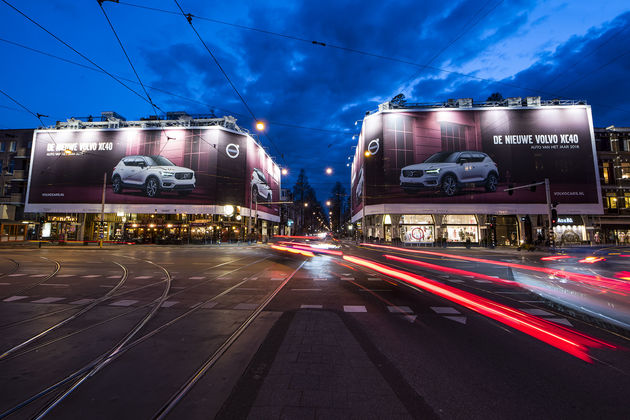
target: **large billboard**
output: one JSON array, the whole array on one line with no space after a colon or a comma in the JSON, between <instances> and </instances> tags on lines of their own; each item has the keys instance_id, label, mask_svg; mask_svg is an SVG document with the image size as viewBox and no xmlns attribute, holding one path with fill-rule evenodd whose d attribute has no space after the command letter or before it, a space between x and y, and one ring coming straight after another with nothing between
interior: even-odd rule
<instances>
[{"instance_id":1,"label":"large billboard","mask_svg":"<svg viewBox=\"0 0 630 420\"><path fill-rule=\"evenodd\" d=\"M362 207L365 202L365 214L397 213L402 214L436 213L543 214L547 212L545 187L516 189L510 194L504 189L550 180L551 202L559 203L559 213L603 213L590 108L586 106L559 106L539 108L444 109L383 111L365 117L353 163L351 179L354 219L362 215Z\"/></svg>"},{"instance_id":2,"label":"large billboard","mask_svg":"<svg viewBox=\"0 0 630 420\"><path fill-rule=\"evenodd\" d=\"M277 221L279 214L277 206L269 203L277 199L280 188L280 170L260 145L247 135L219 127L198 128L139 128L60 130L36 130L34 136L26 208L26 212L100 212L105 177L105 212L146 213L222 213L224 206L242 206L242 215L248 215L250 203L258 204L258 217Z\"/></svg>"}]
</instances>

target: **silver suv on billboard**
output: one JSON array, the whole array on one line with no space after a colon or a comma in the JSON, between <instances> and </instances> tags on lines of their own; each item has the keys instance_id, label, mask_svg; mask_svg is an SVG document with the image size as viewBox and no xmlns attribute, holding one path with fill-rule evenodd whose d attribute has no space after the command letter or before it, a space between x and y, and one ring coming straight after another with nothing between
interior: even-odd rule
<instances>
[{"instance_id":1,"label":"silver suv on billboard","mask_svg":"<svg viewBox=\"0 0 630 420\"><path fill-rule=\"evenodd\" d=\"M487 192L496 192L498 181L498 172L497 165L486 153L475 151L465 151L451 152L443 151L434 154L427 159L423 163L406 166L401 169L400 184L404 191L410 193L429 188L439 189L447 196L453 196L464 184L472 184L476 186L484 186Z\"/></svg>"},{"instance_id":2,"label":"silver suv on billboard","mask_svg":"<svg viewBox=\"0 0 630 420\"><path fill-rule=\"evenodd\" d=\"M272 192L271 188L267 182L266 178L263 172L259 168L254 168L252 175L251 183L254 196L258 197L259 196L268 201L272 201Z\"/></svg>"},{"instance_id":3,"label":"silver suv on billboard","mask_svg":"<svg viewBox=\"0 0 630 420\"><path fill-rule=\"evenodd\" d=\"M125 189L141 189L147 197L157 197L162 191L176 191L181 195L186 195L192 191L195 187L195 176L194 171L188 168L177 166L165 157L157 155L136 155L123 157L121 160L114 168L112 176L112 184L114 193L120 194Z\"/></svg>"}]
</instances>

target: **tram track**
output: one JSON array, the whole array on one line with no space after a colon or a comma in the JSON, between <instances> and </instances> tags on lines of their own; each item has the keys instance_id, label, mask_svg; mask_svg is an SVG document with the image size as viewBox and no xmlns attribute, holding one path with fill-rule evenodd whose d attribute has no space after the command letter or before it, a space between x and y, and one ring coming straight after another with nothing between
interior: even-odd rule
<instances>
[{"instance_id":1,"label":"tram track","mask_svg":"<svg viewBox=\"0 0 630 420\"><path fill-rule=\"evenodd\" d=\"M17 412L34 402L58 390L66 385L66 388L56 395L53 400L40 410L34 418L41 418L46 415L89 378L109 364L133 348L195 312L206 304L227 294L246 283L250 279L245 279L195 306L179 316L157 327L138 338L132 341L131 340L157 311L165 300L217 279L212 278L188 287L171 294L164 294L153 302L136 308L67 335L19 353L14 353L3 361L18 357L85 331L153 305L152 311L146 316L114 347L83 367L6 411L0 414L0 419ZM233 273L268 259L270 257L264 257L217 276L218 277ZM235 261L229 261L207 269L212 269L222 265L233 263ZM274 297L279 289L273 293ZM169 287L164 290L170 290L170 281ZM163 271L168 272L163 266ZM287 280L281 286L285 285Z\"/></svg>"},{"instance_id":2,"label":"tram track","mask_svg":"<svg viewBox=\"0 0 630 420\"><path fill-rule=\"evenodd\" d=\"M16 272L19 269L20 265L18 262L11 258L5 258L10 261L14 264L13 268L6 272L2 273L0 273L0 278L5 277Z\"/></svg>"},{"instance_id":3,"label":"tram track","mask_svg":"<svg viewBox=\"0 0 630 420\"><path fill-rule=\"evenodd\" d=\"M47 260L55 264L55 268L52 273L48 274L39 281L33 284L30 284L16 291L12 291L10 295L5 295L7 296L0 297L0 300L6 299L12 295L18 295L24 292L40 285L46 282L52 278L60 271L61 267L61 263L58 261L50 259L46 257L40 256L40 258ZM19 263L18 266L19 268Z\"/></svg>"}]
</instances>

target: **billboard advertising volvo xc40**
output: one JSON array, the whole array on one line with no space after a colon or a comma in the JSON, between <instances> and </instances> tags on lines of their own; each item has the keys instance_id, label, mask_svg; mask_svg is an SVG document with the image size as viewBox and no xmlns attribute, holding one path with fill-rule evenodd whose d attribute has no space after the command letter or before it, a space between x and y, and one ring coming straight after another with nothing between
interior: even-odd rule
<instances>
[{"instance_id":1,"label":"billboard advertising volvo xc40","mask_svg":"<svg viewBox=\"0 0 630 420\"><path fill-rule=\"evenodd\" d=\"M368 116L364 120L352 169L353 214L357 215L365 202L366 214L385 213L546 213L546 193L544 187L516 189L509 193L508 188L549 180L551 188L551 201L560 204L563 213L602 213L602 208L590 110L589 106L568 106L564 107L521 108L400 110L384 111Z\"/></svg>"},{"instance_id":2,"label":"billboard advertising volvo xc40","mask_svg":"<svg viewBox=\"0 0 630 420\"><path fill-rule=\"evenodd\" d=\"M248 207L250 198L249 188L255 166L265 181L267 196L260 198L270 202L269 197L277 196L280 188L279 169L260 145L249 136L220 127L190 128L143 129L135 128L67 130L37 130L34 135L26 212L99 212L105 177L105 212L222 213L221 206L230 205ZM279 214L275 205L261 203L259 217L273 219Z\"/></svg>"}]
</instances>

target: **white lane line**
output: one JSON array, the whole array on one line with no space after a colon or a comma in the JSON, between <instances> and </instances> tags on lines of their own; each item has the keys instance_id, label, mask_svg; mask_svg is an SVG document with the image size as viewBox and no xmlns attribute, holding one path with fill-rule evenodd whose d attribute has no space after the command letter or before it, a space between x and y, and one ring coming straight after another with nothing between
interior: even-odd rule
<instances>
[{"instance_id":1,"label":"white lane line","mask_svg":"<svg viewBox=\"0 0 630 420\"><path fill-rule=\"evenodd\" d=\"M121 278L120 277L120 275L112 275L110 276L106 277L109 279Z\"/></svg>"},{"instance_id":2,"label":"white lane line","mask_svg":"<svg viewBox=\"0 0 630 420\"><path fill-rule=\"evenodd\" d=\"M216 305L217 307L218 302L212 301L214 302L209 302L202 305L200 308L205 309L210 309L215 307Z\"/></svg>"},{"instance_id":3,"label":"white lane line","mask_svg":"<svg viewBox=\"0 0 630 420\"><path fill-rule=\"evenodd\" d=\"M479 283L492 283L491 281L485 280L477 279L475 280L474 281L474 282Z\"/></svg>"},{"instance_id":4,"label":"white lane line","mask_svg":"<svg viewBox=\"0 0 630 420\"><path fill-rule=\"evenodd\" d=\"M81 299L76 301L70 302L70 304L75 305L82 305L93 302L94 300L95 299L84 298L86 299Z\"/></svg>"},{"instance_id":5,"label":"white lane line","mask_svg":"<svg viewBox=\"0 0 630 420\"><path fill-rule=\"evenodd\" d=\"M9 297L3 300L5 302L11 302L20 300L28 298L30 296L11 296L13 297Z\"/></svg>"},{"instance_id":6,"label":"white lane line","mask_svg":"<svg viewBox=\"0 0 630 420\"><path fill-rule=\"evenodd\" d=\"M46 274L33 274L35 275L30 275L30 277L45 277L49 275Z\"/></svg>"},{"instance_id":7,"label":"white lane line","mask_svg":"<svg viewBox=\"0 0 630 420\"><path fill-rule=\"evenodd\" d=\"M149 279L154 277L152 276L148 276L144 275L146 276L136 276L135 279Z\"/></svg>"},{"instance_id":8,"label":"white lane line","mask_svg":"<svg viewBox=\"0 0 630 420\"><path fill-rule=\"evenodd\" d=\"M8 277L17 277L23 276L27 275L24 273L16 273L14 274L9 274Z\"/></svg>"},{"instance_id":9,"label":"white lane line","mask_svg":"<svg viewBox=\"0 0 630 420\"><path fill-rule=\"evenodd\" d=\"M457 309L450 307L431 307L431 309L435 312L439 314L460 314L460 313Z\"/></svg>"},{"instance_id":10,"label":"white lane line","mask_svg":"<svg viewBox=\"0 0 630 420\"><path fill-rule=\"evenodd\" d=\"M130 306L138 302L138 300L121 300L114 302L110 303L110 306L124 306L122 307Z\"/></svg>"},{"instance_id":11,"label":"white lane line","mask_svg":"<svg viewBox=\"0 0 630 420\"><path fill-rule=\"evenodd\" d=\"M567 319L563 318L547 318L547 320L557 323L569 326L573 326Z\"/></svg>"},{"instance_id":12,"label":"white lane line","mask_svg":"<svg viewBox=\"0 0 630 420\"><path fill-rule=\"evenodd\" d=\"M367 279L369 280L367 281L380 281L383 279L375 277L371 277Z\"/></svg>"},{"instance_id":13,"label":"white lane line","mask_svg":"<svg viewBox=\"0 0 630 420\"><path fill-rule=\"evenodd\" d=\"M0 285L11 285L11 283L0 283Z\"/></svg>"},{"instance_id":14,"label":"white lane line","mask_svg":"<svg viewBox=\"0 0 630 420\"><path fill-rule=\"evenodd\" d=\"M83 278L93 278L102 277L102 275L98 274L94 274L90 275L86 275L80 276Z\"/></svg>"},{"instance_id":15,"label":"white lane line","mask_svg":"<svg viewBox=\"0 0 630 420\"><path fill-rule=\"evenodd\" d=\"M323 305L313 305L303 304L299 307L302 309L322 309L323 307Z\"/></svg>"},{"instance_id":16,"label":"white lane line","mask_svg":"<svg viewBox=\"0 0 630 420\"><path fill-rule=\"evenodd\" d=\"M295 288L290 290L294 291L320 291L323 289L317 288Z\"/></svg>"},{"instance_id":17,"label":"white lane line","mask_svg":"<svg viewBox=\"0 0 630 420\"><path fill-rule=\"evenodd\" d=\"M410 307L406 306L387 306L389 312L394 313L398 313L413 314L413 310Z\"/></svg>"},{"instance_id":18,"label":"white lane line","mask_svg":"<svg viewBox=\"0 0 630 420\"><path fill-rule=\"evenodd\" d=\"M361 305L344 305L343 308L344 308L344 312L357 313L363 313L367 312L367 310L365 306Z\"/></svg>"},{"instance_id":19,"label":"white lane line","mask_svg":"<svg viewBox=\"0 0 630 420\"><path fill-rule=\"evenodd\" d=\"M171 307L180 302L178 301L166 301L161 304L161 307L165 307L166 308Z\"/></svg>"},{"instance_id":20,"label":"white lane line","mask_svg":"<svg viewBox=\"0 0 630 420\"><path fill-rule=\"evenodd\" d=\"M49 283L43 283L39 286L45 286L62 287L69 287L69 284L50 283Z\"/></svg>"},{"instance_id":21,"label":"white lane line","mask_svg":"<svg viewBox=\"0 0 630 420\"><path fill-rule=\"evenodd\" d=\"M62 275L57 275L54 277L59 278L63 278L74 277L77 275L73 274L60 274Z\"/></svg>"},{"instance_id":22,"label":"white lane line","mask_svg":"<svg viewBox=\"0 0 630 420\"><path fill-rule=\"evenodd\" d=\"M455 283L464 283L464 281L463 280L451 279L447 279L447 281Z\"/></svg>"},{"instance_id":23,"label":"white lane line","mask_svg":"<svg viewBox=\"0 0 630 420\"><path fill-rule=\"evenodd\" d=\"M250 277L249 280L256 280L259 278L257 277Z\"/></svg>"},{"instance_id":24,"label":"white lane line","mask_svg":"<svg viewBox=\"0 0 630 420\"><path fill-rule=\"evenodd\" d=\"M201 276L192 276L194 277L189 277L189 280L202 280L206 278L207 277Z\"/></svg>"},{"instance_id":25,"label":"white lane line","mask_svg":"<svg viewBox=\"0 0 630 420\"><path fill-rule=\"evenodd\" d=\"M283 278L277 277L279 278L272 278L269 280L274 281L282 281L286 278L282 277Z\"/></svg>"},{"instance_id":26,"label":"white lane line","mask_svg":"<svg viewBox=\"0 0 630 420\"><path fill-rule=\"evenodd\" d=\"M63 300L65 300L65 298L53 297L49 297L45 298L33 301L30 303L52 303L57 302Z\"/></svg>"},{"instance_id":27,"label":"white lane line","mask_svg":"<svg viewBox=\"0 0 630 420\"><path fill-rule=\"evenodd\" d=\"M254 303L241 303L237 305L232 309L239 310L252 310L257 309L259 305Z\"/></svg>"},{"instance_id":28,"label":"white lane line","mask_svg":"<svg viewBox=\"0 0 630 420\"><path fill-rule=\"evenodd\" d=\"M444 316L444 318L446 318L462 324L466 324L467 318L463 316Z\"/></svg>"},{"instance_id":29,"label":"white lane line","mask_svg":"<svg viewBox=\"0 0 630 420\"><path fill-rule=\"evenodd\" d=\"M313 281L328 281L328 278L313 278Z\"/></svg>"},{"instance_id":30,"label":"white lane line","mask_svg":"<svg viewBox=\"0 0 630 420\"><path fill-rule=\"evenodd\" d=\"M340 280L343 281L354 281L354 277L341 277Z\"/></svg>"},{"instance_id":31,"label":"white lane line","mask_svg":"<svg viewBox=\"0 0 630 420\"><path fill-rule=\"evenodd\" d=\"M527 313L531 315L540 316L554 316L554 314L544 310L536 308L527 308L523 309L519 309L522 311Z\"/></svg>"}]
</instances>

